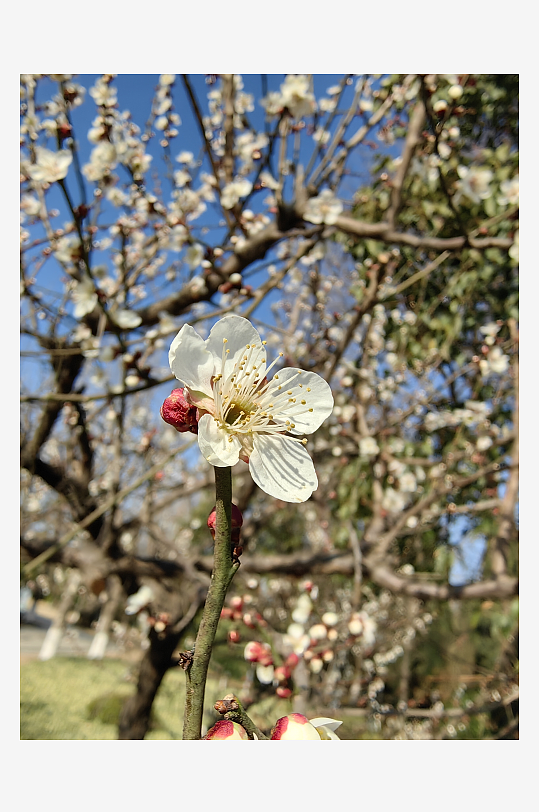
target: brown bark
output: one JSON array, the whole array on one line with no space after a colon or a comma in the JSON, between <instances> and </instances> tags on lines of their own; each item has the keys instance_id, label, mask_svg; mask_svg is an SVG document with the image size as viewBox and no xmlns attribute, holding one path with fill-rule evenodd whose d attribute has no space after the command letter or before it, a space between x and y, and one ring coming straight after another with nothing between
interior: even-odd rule
<instances>
[{"instance_id":1,"label":"brown bark","mask_svg":"<svg viewBox=\"0 0 539 812\"><path fill-rule=\"evenodd\" d=\"M141 662L136 693L124 703L119 722L119 740L143 740L150 727L152 706L158 690L168 669L178 664L172 657L173 653L186 629L192 624L197 611L204 601L206 590L205 585L199 584L190 605L179 621L168 627L163 633L157 633L152 629L149 635L150 645ZM186 596L182 595L182 602Z\"/></svg>"},{"instance_id":2,"label":"brown bark","mask_svg":"<svg viewBox=\"0 0 539 812\"><path fill-rule=\"evenodd\" d=\"M179 641L180 634L170 634L163 637L152 631L150 635L150 647L142 658L137 686L137 691L124 705L121 713L119 725L119 740L143 740L149 729L153 702L166 672L173 665L172 654Z\"/></svg>"}]
</instances>

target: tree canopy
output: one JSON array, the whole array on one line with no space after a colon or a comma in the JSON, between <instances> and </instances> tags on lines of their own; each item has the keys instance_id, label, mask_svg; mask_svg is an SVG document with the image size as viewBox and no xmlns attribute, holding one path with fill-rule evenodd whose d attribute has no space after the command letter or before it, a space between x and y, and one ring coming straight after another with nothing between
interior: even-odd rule
<instances>
[{"instance_id":1,"label":"tree canopy","mask_svg":"<svg viewBox=\"0 0 539 812\"><path fill-rule=\"evenodd\" d=\"M138 690L120 725L122 738L143 738L153 697L175 651L192 633L212 569L212 542L205 523L214 503L213 472L199 450L196 436L162 422L159 406L178 384L167 361L171 341L187 323L205 339L218 319L232 313L249 319L265 342L269 362L317 373L331 386L335 406L306 447L315 464L319 488L301 505L269 496L255 485L243 460L233 468L233 500L243 514L241 563L221 621L228 634L265 646L246 660L252 675L251 702L270 694L295 707L349 708L370 719L371 731L389 738L514 737L518 721L518 319L519 215L518 76L513 74L273 75L155 75L150 95L129 111L121 93L150 77L23 74L21 78L21 350L22 584L61 595L74 572L81 583L71 603L106 635L128 623L125 608L148 612L150 648L141 666Z\"/></svg>"}]
</instances>

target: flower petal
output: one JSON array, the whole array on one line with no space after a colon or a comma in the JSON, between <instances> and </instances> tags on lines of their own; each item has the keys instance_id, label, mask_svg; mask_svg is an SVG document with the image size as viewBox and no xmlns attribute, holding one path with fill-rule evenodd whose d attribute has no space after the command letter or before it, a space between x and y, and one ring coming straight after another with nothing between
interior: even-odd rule
<instances>
[{"instance_id":1,"label":"flower petal","mask_svg":"<svg viewBox=\"0 0 539 812\"><path fill-rule=\"evenodd\" d=\"M211 330L206 343L207 348L218 362L217 368L221 371L224 377L228 377L236 364L246 352L247 345L254 345L259 348L251 356L253 363L256 363L260 373L260 378L264 377L266 366L262 359L266 357L266 352L262 345L258 332L248 320L236 315L229 315L218 321ZM230 351L226 354L225 370L220 370L223 350L223 339L227 339L225 349Z\"/></svg>"},{"instance_id":2,"label":"flower petal","mask_svg":"<svg viewBox=\"0 0 539 812\"><path fill-rule=\"evenodd\" d=\"M254 433L254 448L249 461L249 467L252 478L265 493L287 502L303 502L307 500L318 486L318 481L312 460L302 444L287 436L278 434L270 435Z\"/></svg>"},{"instance_id":3,"label":"flower petal","mask_svg":"<svg viewBox=\"0 0 539 812\"><path fill-rule=\"evenodd\" d=\"M217 467L231 467L239 461L239 453L241 445L237 438L229 434L219 427L213 416L206 414L201 417L198 423L198 441L200 450L208 462Z\"/></svg>"},{"instance_id":4,"label":"flower petal","mask_svg":"<svg viewBox=\"0 0 539 812\"><path fill-rule=\"evenodd\" d=\"M290 432L298 435L313 433L332 412L334 404L332 393L328 383L316 373L290 368L285 368L278 373L278 383L285 388L288 382L292 377L290 388L296 401L279 408L279 416L290 417L295 426ZM306 400L304 412L297 415L293 413L299 411L301 400ZM313 411L309 412L310 407ZM300 371L300 375L296 374Z\"/></svg>"},{"instance_id":5,"label":"flower petal","mask_svg":"<svg viewBox=\"0 0 539 812\"><path fill-rule=\"evenodd\" d=\"M342 724L342 721L338 721L330 718L322 717L318 717L308 721L315 727L319 735L322 740L339 740L339 738L334 731Z\"/></svg>"},{"instance_id":6,"label":"flower petal","mask_svg":"<svg viewBox=\"0 0 539 812\"><path fill-rule=\"evenodd\" d=\"M169 353L169 364L174 375L190 389L204 393L213 398L213 393L211 385L211 378L214 373L214 361L212 356L206 348L206 343L190 325L185 324L174 339L171 345Z\"/></svg>"},{"instance_id":7,"label":"flower petal","mask_svg":"<svg viewBox=\"0 0 539 812\"><path fill-rule=\"evenodd\" d=\"M328 728L334 732L338 727L342 725L342 721L335 720L327 717L317 717L309 720L315 727L323 726Z\"/></svg>"}]
</instances>

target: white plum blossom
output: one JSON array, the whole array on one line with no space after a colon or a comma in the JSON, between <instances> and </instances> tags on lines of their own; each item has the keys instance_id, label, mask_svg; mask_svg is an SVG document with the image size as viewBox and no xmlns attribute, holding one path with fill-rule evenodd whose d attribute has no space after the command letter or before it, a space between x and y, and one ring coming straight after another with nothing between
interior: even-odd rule
<instances>
[{"instance_id":1,"label":"white plum blossom","mask_svg":"<svg viewBox=\"0 0 539 812\"><path fill-rule=\"evenodd\" d=\"M272 175L269 171L265 170L260 173L259 181L266 187L275 191L279 188L279 183Z\"/></svg>"},{"instance_id":2,"label":"white plum blossom","mask_svg":"<svg viewBox=\"0 0 539 812\"><path fill-rule=\"evenodd\" d=\"M339 616L336 612L332 611L327 611L329 612L324 613L322 617L322 622L327 626L331 627L337 624L339 620Z\"/></svg>"},{"instance_id":3,"label":"white plum blossom","mask_svg":"<svg viewBox=\"0 0 539 812\"><path fill-rule=\"evenodd\" d=\"M246 179L239 178L224 187L221 194L221 205L226 209L231 209L239 202L240 198L245 197L249 194L252 188L252 183Z\"/></svg>"},{"instance_id":4,"label":"white plum blossom","mask_svg":"<svg viewBox=\"0 0 539 812\"><path fill-rule=\"evenodd\" d=\"M317 641L325 639L327 636L327 627L322 623L318 623L310 627L308 631L309 637L313 640Z\"/></svg>"},{"instance_id":5,"label":"white plum blossom","mask_svg":"<svg viewBox=\"0 0 539 812\"><path fill-rule=\"evenodd\" d=\"M490 351L486 359L482 359L479 363L481 374L485 377L491 373L500 374L504 373L508 369L509 363L509 358L502 351L500 347L493 347Z\"/></svg>"},{"instance_id":6,"label":"white plum blossom","mask_svg":"<svg viewBox=\"0 0 539 812\"><path fill-rule=\"evenodd\" d=\"M125 309L119 309L113 314L111 314L114 321L121 329L134 329L140 325L142 321L141 317L133 311Z\"/></svg>"},{"instance_id":7,"label":"white plum blossom","mask_svg":"<svg viewBox=\"0 0 539 812\"><path fill-rule=\"evenodd\" d=\"M310 88L310 82L308 76L304 74L289 74L281 86L281 105L289 110L293 117L297 119L311 115L316 110L316 103L314 95Z\"/></svg>"},{"instance_id":8,"label":"white plum blossom","mask_svg":"<svg viewBox=\"0 0 539 812\"><path fill-rule=\"evenodd\" d=\"M359 443L359 450L361 456L376 456L380 450L378 444L374 438L369 436L361 439Z\"/></svg>"},{"instance_id":9,"label":"white plum blossom","mask_svg":"<svg viewBox=\"0 0 539 812\"><path fill-rule=\"evenodd\" d=\"M451 153L451 148L448 144L444 142L440 142L438 146L438 153L442 159L446 160L450 157Z\"/></svg>"},{"instance_id":10,"label":"white plum blossom","mask_svg":"<svg viewBox=\"0 0 539 812\"><path fill-rule=\"evenodd\" d=\"M312 603L308 594L304 593L298 598L297 604L292 613L292 618L294 622L302 624L306 623L311 613L312 607Z\"/></svg>"},{"instance_id":11,"label":"white plum blossom","mask_svg":"<svg viewBox=\"0 0 539 812\"><path fill-rule=\"evenodd\" d=\"M485 336L485 343L490 346L494 345L496 335L500 329L500 325L495 322L489 322L488 324L484 325L479 328L480 332Z\"/></svg>"},{"instance_id":12,"label":"white plum blossom","mask_svg":"<svg viewBox=\"0 0 539 812\"><path fill-rule=\"evenodd\" d=\"M180 152L176 159L178 162L190 165L193 163L193 159L194 157L192 152L183 150L185 151Z\"/></svg>"},{"instance_id":13,"label":"white plum blossom","mask_svg":"<svg viewBox=\"0 0 539 812\"><path fill-rule=\"evenodd\" d=\"M90 181L98 181L110 174L111 170L117 165L117 154L115 146L108 141L100 140L92 151L89 163L84 165L82 170L86 177Z\"/></svg>"},{"instance_id":14,"label":"white plum blossom","mask_svg":"<svg viewBox=\"0 0 539 812\"><path fill-rule=\"evenodd\" d=\"M21 199L21 209L30 217L34 217L40 214L41 208L41 204L39 200L31 195L24 195Z\"/></svg>"},{"instance_id":15,"label":"white plum blossom","mask_svg":"<svg viewBox=\"0 0 539 812\"><path fill-rule=\"evenodd\" d=\"M80 250L80 238L76 235L68 235L59 239L53 253L59 262L68 263L74 261Z\"/></svg>"},{"instance_id":16,"label":"white plum blossom","mask_svg":"<svg viewBox=\"0 0 539 812\"><path fill-rule=\"evenodd\" d=\"M377 623L363 610L352 614L348 624L348 628L351 635L357 636L361 635L363 644L368 648L374 645L376 638Z\"/></svg>"},{"instance_id":17,"label":"white plum blossom","mask_svg":"<svg viewBox=\"0 0 539 812\"><path fill-rule=\"evenodd\" d=\"M282 111L282 95L277 91L271 91L260 101L261 105L265 108L267 116L271 117L276 115Z\"/></svg>"},{"instance_id":18,"label":"white plum blossom","mask_svg":"<svg viewBox=\"0 0 539 812\"><path fill-rule=\"evenodd\" d=\"M319 657L316 656L312 658L309 664L309 668L314 674L318 674L322 671L324 664L323 660Z\"/></svg>"},{"instance_id":19,"label":"white plum blossom","mask_svg":"<svg viewBox=\"0 0 539 812\"><path fill-rule=\"evenodd\" d=\"M204 250L201 244L196 243L191 245L187 251L185 257L185 259L190 269L193 270L199 266L202 261L204 257Z\"/></svg>"},{"instance_id":20,"label":"white plum blossom","mask_svg":"<svg viewBox=\"0 0 539 812\"><path fill-rule=\"evenodd\" d=\"M457 182L457 191L454 197L454 202L457 206L463 196L468 198L474 203L478 204L482 201L492 196L493 191L490 185L493 178L493 172L487 168L469 167L461 166L457 166L457 172L461 180Z\"/></svg>"},{"instance_id":21,"label":"white plum blossom","mask_svg":"<svg viewBox=\"0 0 539 812\"><path fill-rule=\"evenodd\" d=\"M256 674L257 678L261 684L267 685L273 683L274 673L274 667L272 664L268 665L264 665L259 662L256 667Z\"/></svg>"},{"instance_id":22,"label":"white plum blossom","mask_svg":"<svg viewBox=\"0 0 539 812\"><path fill-rule=\"evenodd\" d=\"M500 190L502 194L496 199L498 203L503 206L519 204L519 177L518 173L515 177L503 181L500 185Z\"/></svg>"},{"instance_id":23,"label":"white plum blossom","mask_svg":"<svg viewBox=\"0 0 539 812\"><path fill-rule=\"evenodd\" d=\"M451 99L456 100L460 98L464 92L462 87L458 84L454 84L450 86L447 92Z\"/></svg>"},{"instance_id":24,"label":"white plum blossom","mask_svg":"<svg viewBox=\"0 0 539 812\"><path fill-rule=\"evenodd\" d=\"M417 482L415 476L410 472L405 472L399 478L399 488L402 492L407 493L412 493L416 492L417 488Z\"/></svg>"},{"instance_id":25,"label":"white plum blossom","mask_svg":"<svg viewBox=\"0 0 539 812\"><path fill-rule=\"evenodd\" d=\"M382 507L390 513L397 513L403 510L407 500L404 494L388 486L385 491L382 501Z\"/></svg>"},{"instance_id":26,"label":"white plum blossom","mask_svg":"<svg viewBox=\"0 0 539 812\"><path fill-rule=\"evenodd\" d=\"M154 597L152 589L148 586L144 585L139 588L139 591L129 596L127 600L127 605L125 609L125 614L130 615L136 614L150 603Z\"/></svg>"},{"instance_id":27,"label":"white plum blossom","mask_svg":"<svg viewBox=\"0 0 539 812\"><path fill-rule=\"evenodd\" d=\"M88 278L84 278L80 283L78 283L72 292L72 297L75 304L74 314L75 318L81 318L93 311L97 303L98 297L92 280Z\"/></svg>"},{"instance_id":28,"label":"white plum blossom","mask_svg":"<svg viewBox=\"0 0 539 812\"><path fill-rule=\"evenodd\" d=\"M334 194L331 190L325 189L317 196L309 199L303 217L304 220L317 224L325 223L327 225L335 224L336 220L343 210L343 204Z\"/></svg>"},{"instance_id":29,"label":"white plum blossom","mask_svg":"<svg viewBox=\"0 0 539 812\"><path fill-rule=\"evenodd\" d=\"M278 360L266 367L266 348L258 333L248 320L232 314L216 322L205 342L189 324L184 325L172 343L169 354L170 367L173 373L185 386L191 403L199 409L198 438L199 447L206 460L216 467L234 466L240 458L249 463L250 472L257 485L270 495L288 502L305 502L319 485L312 460L305 448L306 441L294 436L313 433L332 412L333 399L329 385L315 373L293 368L283 368L269 382L266 375Z\"/></svg>"},{"instance_id":30,"label":"white plum blossom","mask_svg":"<svg viewBox=\"0 0 539 812\"><path fill-rule=\"evenodd\" d=\"M174 172L174 177L175 185L179 188L183 188L191 179L191 175L186 170L182 169Z\"/></svg>"},{"instance_id":31,"label":"white plum blossom","mask_svg":"<svg viewBox=\"0 0 539 812\"><path fill-rule=\"evenodd\" d=\"M303 625L294 622L289 625L286 633L283 637L283 643L285 647L290 649L300 657L310 645L310 638L308 634L306 634Z\"/></svg>"},{"instance_id":32,"label":"white plum blossom","mask_svg":"<svg viewBox=\"0 0 539 812\"><path fill-rule=\"evenodd\" d=\"M67 150L52 151L38 145L36 148L36 163L27 165L27 172L31 179L39 183L52 183L65 178L73 158L71 151Z\"/></svg>"}]
</instances>

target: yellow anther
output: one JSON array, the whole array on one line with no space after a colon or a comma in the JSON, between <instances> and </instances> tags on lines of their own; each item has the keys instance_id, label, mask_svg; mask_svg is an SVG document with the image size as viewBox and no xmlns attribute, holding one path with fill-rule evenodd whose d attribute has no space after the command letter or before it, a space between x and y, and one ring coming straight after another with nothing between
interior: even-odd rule
<instances>
[{"instance_id":1,"label":"yellow anther","mask_svg":"<svg viewBox=\"0 0 539 812\"><path fill-rule=\"evenodd\" d=\"M292 395L292 390L288 390L287 393L288 395Z\"/></svg>"},{"instance_id":2,"label":"yellow anther","mask_svg":"<svg viewBox=\"0 0 539 812\"><path fill-rule=\"evenodd\" d=\"M311 388L309 387L307 387L307 392L310 392L311 390Z\"/></svg>"},{"instance_id":3,"label":"yellow anther","mask_svg":"<svg viewBox=\"0 0 539 812\"><path fill-rule=\"evenodd\" d=\"M309 410L309 412L313 412L313 408L309 408L308 412Z\"/></svg>"},{"instance_id":4,"label":"yellow anther","mask_svg":"<svg viewBox=\"0 0 539 812\"><path fill-rule=\"evenodd\" d=\"M223 338L223 343L228 343L228 339L227 338Z\"/></svg>"},{"instance_id":5,"label":"yellow anther","mask_svg":"<svg viewBox=\"0 0 539 812\"><path fill-rule=\"evenodd\" d=\"M303 439L300 441L303 445L307 445L307 439Z\"/></svg>"},{"instance_id":6,"label":"yellow anther","mask_svg":"<svg viewBox=\"0 0 539 812\"><path fill-rule=\"evenodd\" d=\"M301 403L302 405L306 405L306 401L305 400L301 400Z\"/></svg>"},{"instance_id":7,"label":"yellow anther","mask_svg":"<svg viewBox=\"0 0 539 812\"><path fill-rule=\"evenodd\" d=\"M263 340L265 341L262 341L262 344L265 345L267 344L267 341Z\"/></svg>"},{"instance_id":8,"label":"yellow anther","mask_svg":"<svg viewBox=\"0 0 539 812\"><path fill-rule=\"evenodd\" d=\"M279 352L279 357L283 357L284 355L284 353L283 352Z\"/></svg>"},{"instance_id":9,"label":"yellow anther","mask_svg":"<svg viewBox=\"0 0 539 812\"><path fill-rule=\"evenodd\" d=\"M277 373L275 376L274 374L274 379L277 380L279 379L279 377Z\"/></svg>"}]
</instances>

